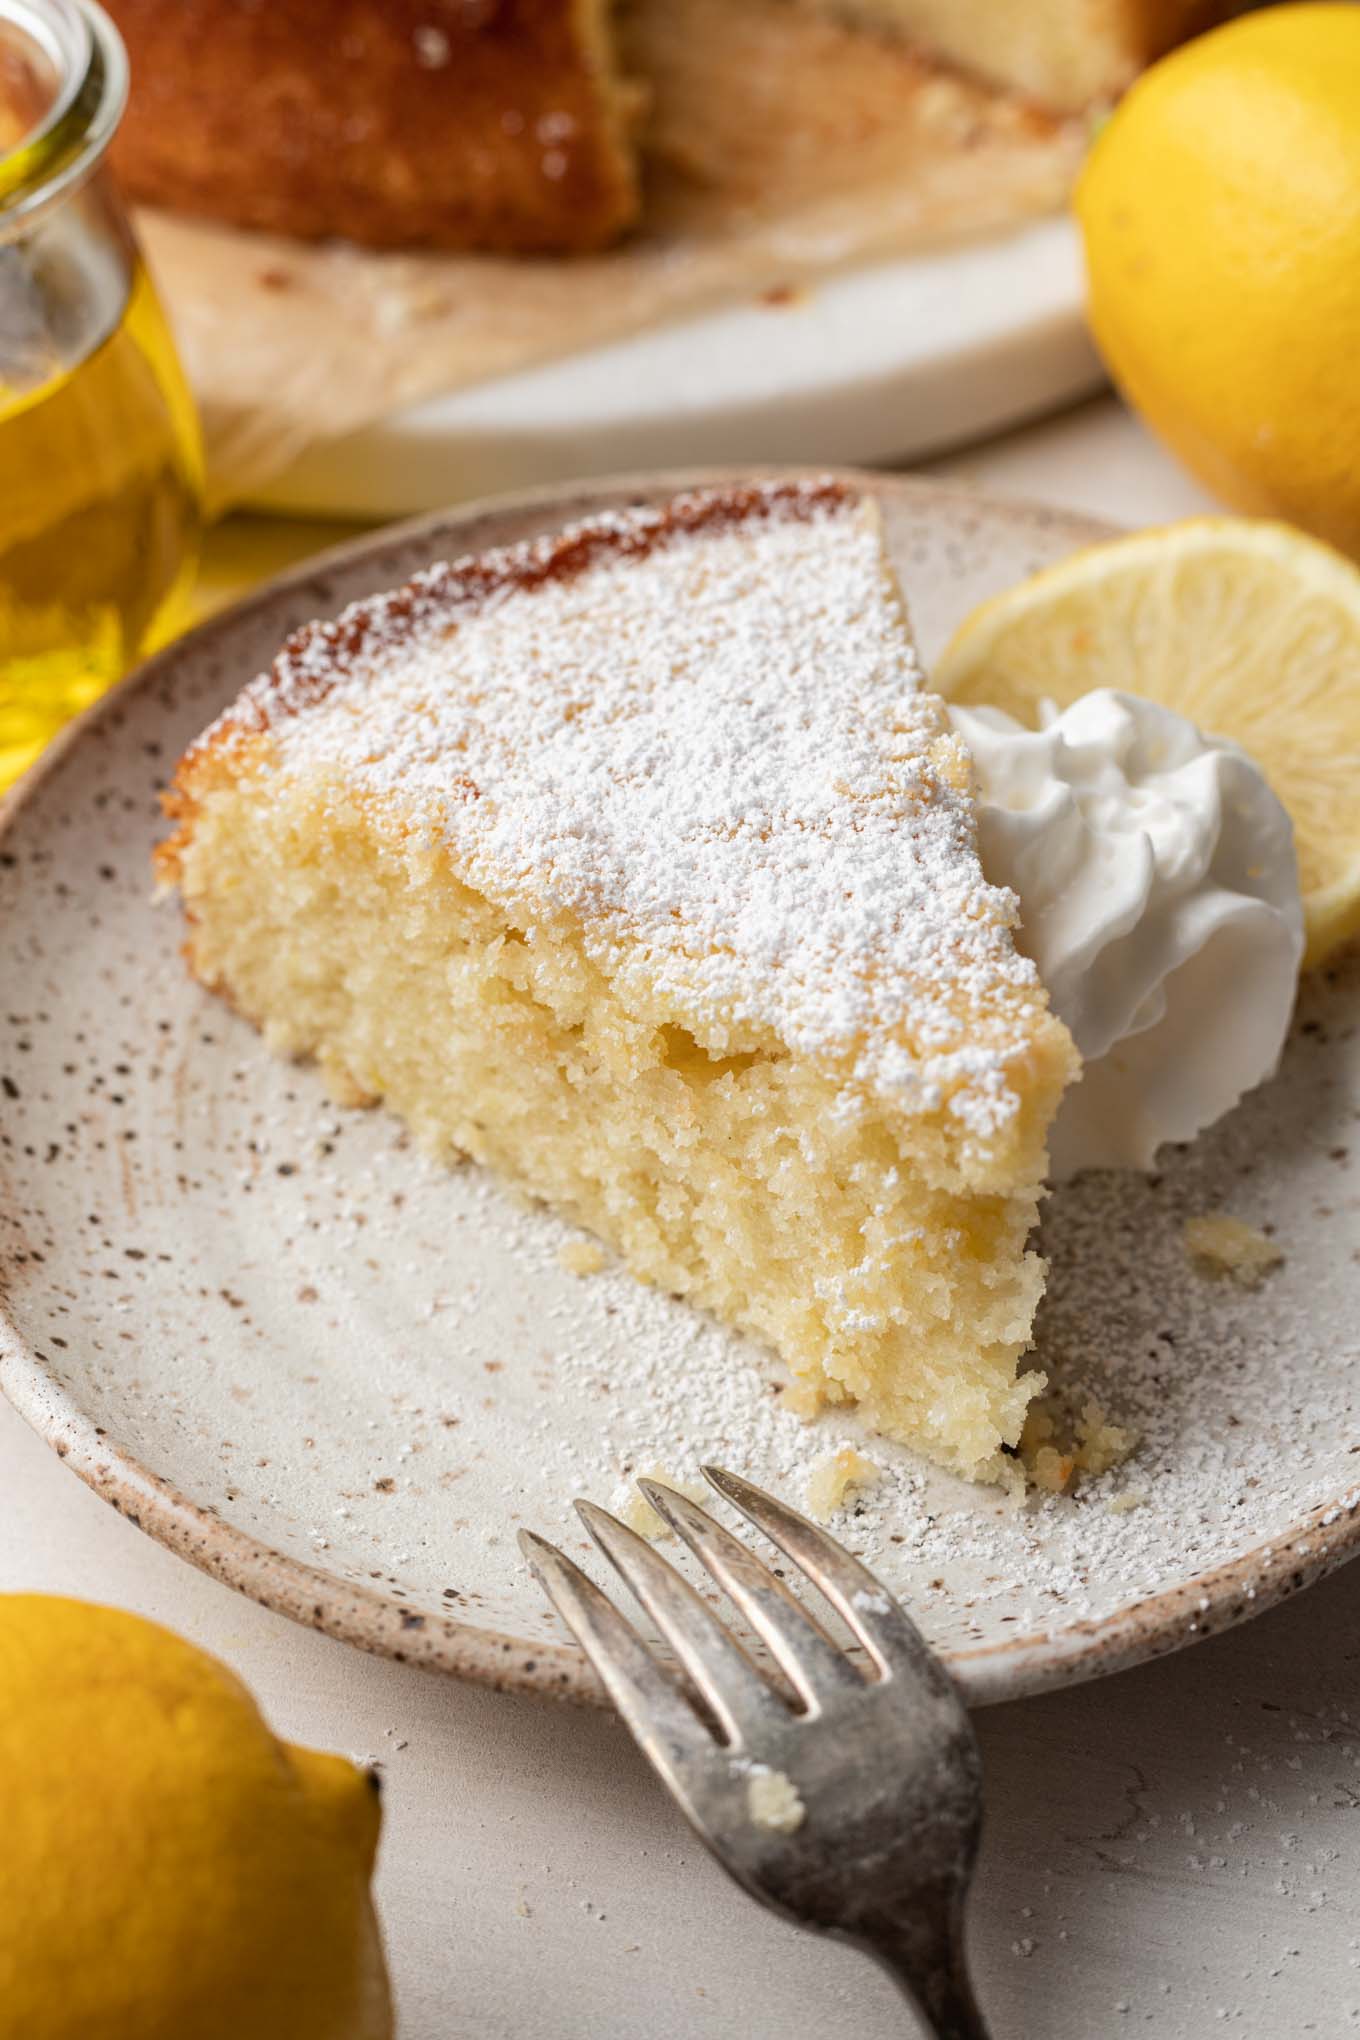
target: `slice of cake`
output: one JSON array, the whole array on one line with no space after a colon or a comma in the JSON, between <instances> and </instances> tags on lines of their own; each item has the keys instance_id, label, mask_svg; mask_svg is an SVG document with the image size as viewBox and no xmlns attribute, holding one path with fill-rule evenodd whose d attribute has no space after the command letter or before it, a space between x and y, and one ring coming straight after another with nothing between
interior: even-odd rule
<instances>
[{"instance_id":1,"label":"slice of cake","mask_svg":"<svg viewBox=\"0 0 1360 2040\"><path fill-rule=\"evenodd\" d=\"M1045 1170L1045 1133L1076 1057L1012 931L1016 900L983 882L966 755L923 682L872 504L834 481L731 487L585 523L552 538L431 569L404 588L302 631L183 759L166 805L179 827L158 855L160 877L183 894L191 969L261 1027L276 1051L318 1057L342 1097L386 1100L436 1154L474 1156L608 1240L633 1271L767 1341L788 1363L804 1401L857 1399L874 1425L969 1476L999 1475L1040 1375L1016 1376L1045 1272L1027 1246Z\"/></svg>"},{"instance_id":2,"label":"slice of cake","mask_svg":"<svg viewBox=\"0 0 1360 2040\"><path fill-rule=\"evenodd\" d=\"M372 247L578 253L610 246L646 215L657 197L648 157L704 186L733 95L764 100L789 88L790 150L821 165L827 136L839 161L858 120L859 63L826 63L799 12L888 36L1063 112L1114 95L1177 39L1241 6L1243 0L801 0L722 0L709 5L662 0L327 0L105 0L131 56L131 101L112 148L123 187L145 203L289 236L352 240ZM898 68L903 117L910 121L922 81L908 68L887 64L886 92ZM759 138L771 129L769 114L754 123L749 180L760 179ZM875 147L874 93L863 135L870 161ZM986 122L993 111L975 103L958 118ZM751 73L753 48L767 60Z\"/></svg>"},{"instance_id":3,"label":"slice of cake","mask_svg":"<svg viewBox=\"0 0 1360 2040\"><path fill-rule=\"evenodd\" d=\"M1240 11L1245 0L815 0L821 11L836 12L852 23L898 35L995 82L1014 88L1057 110L1075 110L1118 95L1143 68L1185 38Z\"/></svg>"}]
</instances>

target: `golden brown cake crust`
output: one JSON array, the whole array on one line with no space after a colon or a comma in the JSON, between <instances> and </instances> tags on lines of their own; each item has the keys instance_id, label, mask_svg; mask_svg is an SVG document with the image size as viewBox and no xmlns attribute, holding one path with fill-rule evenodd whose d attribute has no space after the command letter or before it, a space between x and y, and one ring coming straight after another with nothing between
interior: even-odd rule
<instances>
[{"instance_id":1,"label":"golden brown cake crust","mask_svg":"<svg viewBox=\"0 0 1360 2040\"><path fill-rule=\"evenodd\" d=\"M600 248L615 239L637 216L638 194L628 131L633 95L612 71L605 0L220 0L107 0L132 59L132 101L113 153L125 186L137 199L246 226L307 238L339 236L368 245L571 252Z\"/></svg>"},{"instance_id":2,"label":"golden brown cake crust","mask_svg":"<svg viewBox=\"0 0 1360 2040\"><path fill-rule=\"evenodd\" d=\"M277 721L316 705L376 641L393 648L430 610L454 613L512 589L525 590L577 577L608 555L639 560L678 534L692 534L777 518L805 520L853 500L853 491L831 475L787 482L755 482L681 493L658 507L602 516L540 539L437 564L394 590L350 605L339 619L307 623L289 636L269 672L248 689L185 755L163 804L175 815L204 752L242 732L262 732Z\"/></svg>"}]
</instances>

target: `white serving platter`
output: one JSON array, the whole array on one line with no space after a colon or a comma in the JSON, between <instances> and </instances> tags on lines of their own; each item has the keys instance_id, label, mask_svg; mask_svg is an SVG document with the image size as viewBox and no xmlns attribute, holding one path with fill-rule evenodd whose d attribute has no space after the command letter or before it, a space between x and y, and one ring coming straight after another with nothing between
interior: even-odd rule
<instances>
[{"instance_id":1,"label":"white serving platter","mask_svg":"<svg viewBox=\"0 0 1360 2040\"><path fill-rule=\"evenodd\" d=\"M259 495L263 506L295 513L392 517L509 491L645 469L722 463L903 463L988 434L1092 392L1105 378L1083 324L1081 257L1075 227L1060 217L1000 237L849 271L775 305L757 300L722 308L404 410L350 435L315 446Z\"/></svg>"}]
</instances>

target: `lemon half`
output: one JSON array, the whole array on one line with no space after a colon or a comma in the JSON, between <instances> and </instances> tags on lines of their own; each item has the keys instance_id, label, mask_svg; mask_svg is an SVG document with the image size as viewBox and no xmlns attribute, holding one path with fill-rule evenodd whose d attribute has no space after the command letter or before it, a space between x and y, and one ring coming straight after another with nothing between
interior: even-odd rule
<instances>
[{"instance_id":1,"label":"lemon half","mask_svg":"<svg viewBox=\"0 0 1360 2040\"><path fill-rule=\"evenodd\" d=\"M1293 819L1308 936L1305 966L1314 966L1360 931L1360 571L1328 547L1278 523L1213 517L1186 521L1086 549L980 605L959 628L934 670L939 692L962 703L995 705L1034 727L1044 699L1064 707L1097 686L1123 689L1168 705L1209 733L1234 740L1258 763Z\"/></svg>"}]
</instances>

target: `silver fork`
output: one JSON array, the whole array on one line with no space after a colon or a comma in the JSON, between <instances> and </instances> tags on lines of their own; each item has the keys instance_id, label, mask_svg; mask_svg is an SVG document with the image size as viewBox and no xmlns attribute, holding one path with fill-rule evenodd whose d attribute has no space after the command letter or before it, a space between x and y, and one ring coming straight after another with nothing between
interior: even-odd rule
<instances>
[{"instance_id":1,"label":"silver fork","mask_svg":"<svg viewBox=\"0 0 1360 2040\"><path fill-rule=\"evenodd\" d=\"M688 1684L683 1689L598 1587L564 1553L526 1529L519 1542L537 1578L587 1654L628 1727L707 1847L750 1894L786 1918L849 1941L880 1960L942 2040L988 2040L964 1964L963 1914L981 1823L981 1770L976 1738L955 1687L906 1614L865 1566L798 1512L731 1473L705 1466L707 1481L773 1542L832 1604L867 1653L866 1677L774 1573L690 1498L652 1479L637 1482L647 1501L692 1551L767 1647L792 1691L793 1703L760 1670L688 1581L642 1538L593 1503L575 1504L591 1535L671 1647Z\"/></svg>"}]
</instances>

